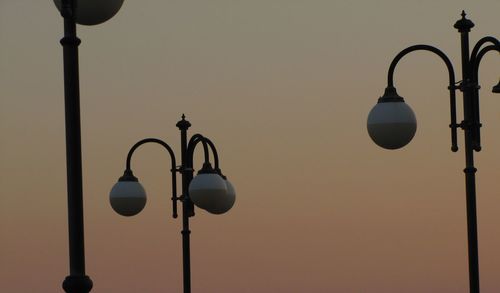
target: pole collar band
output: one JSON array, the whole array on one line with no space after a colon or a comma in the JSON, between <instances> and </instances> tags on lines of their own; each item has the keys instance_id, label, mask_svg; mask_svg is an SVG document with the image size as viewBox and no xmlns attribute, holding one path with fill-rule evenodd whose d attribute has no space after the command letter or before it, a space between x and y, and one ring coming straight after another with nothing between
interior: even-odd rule
<instances>
[{"instance_id":1,"label":"pole collar band","mask_svg":"<svg viewBox=\"0 0 500 293\"><path fill-rule=\"evenodd\" d=\"M77 46L80 45L81 41L78 37L74 36L64 36L60 41L61 45L73 45Z\"/></svg>"}]
</instances>

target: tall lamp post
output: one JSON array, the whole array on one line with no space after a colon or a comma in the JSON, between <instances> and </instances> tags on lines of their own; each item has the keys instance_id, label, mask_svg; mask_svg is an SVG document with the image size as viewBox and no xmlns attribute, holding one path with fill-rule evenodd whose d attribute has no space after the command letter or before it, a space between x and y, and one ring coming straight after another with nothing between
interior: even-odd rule
<instances>
[{"instance_id":1,"label":"tall lamp post","mask_svg":"<svg viewBox=\"0 0 500 293\"><path fill-rule=\"evenodd\" d=\"M465 12L461 12L462 18L456 22L454 26L459 32L461 36L462 80L456 83L452 64L449 59L441 50L429 45L414 45L403 50L393 59L388 72L388 84L383 95L378 101L369 114L367 124L368 132L373 141L378 145L387 149L398 149L409 143L416 132L416 119L412 110L397 93L393 83L393 75L395 67L402 57L413 51L429 51L439 56L446 64L449 74L450 110L451 121L450 125L451 131L451 150L454 152L458 151L457 140L457 128L464 129L465 147L465 158L466 166L464 170L466 187L467 225L468 237L469 279L470 292L479 293L478 243L477 236L476 193L475 180L474 153L481 150L480 136L479 97L478 69L482 58L488 51L495 51L500 52L500 44L498 39L490 36L480 39L469 54L469 32L474 25L466 16ZM463 111L464 119L459 125L456 121L456 103L455 92L458 88L463 94ZM493 87L493 93L500 93L500 83Z\"/></svg>"},{"instance_id":2,"label":"tall lamp post","mask_svg":"<svg viewBox=\"0 0 500 293\"><path fill-rule=\"evenodd\" d=\"M213 214L223 214L231 209L235 201L235 191L233 186L222 173L219 167L218 153L211 140L199 134L194 134L188 141L187 130L191 125L182 114L182 119L175 125L180 129L181 143L181 165L177 167L175 155L171 147L163 141L155 138L146 138L136 143L128 152L124 174L112 188L109 197L112 208L119 214L125 216L132 216L138 214L144 207L146 203L146 194L144 189L132 172L131 165L132 156L138 147L147 143L155 143L161 145L168 153L171 159L172 209L173 218L177 218L177 201L182 201L182 225L183 279L184 293L191 293L190 260L190 239L189 218L194 216L194 205ZM193 178L193 161L195 148L200 142L203 146L204 154L204 162L202 168L198 171L198 175ZM177 196L177 173L181 173L182 181L182 196ZM210 151L213 153L214 167L209 163Z\"/></svg>"},{"instance_id":3,"label":"tall lamp post","mask_svg":"<svg viewBox=\"0 0 500 293\"><path fill-rule=\"evenodd\" d=\"M60 42L63 47L64 75L65 109L66 141L67 181L69 247L69 257L70 275L66 277L63 283L63 289L69 293L87 293L91 291L93 285L91 280L85 273L84 230L83 211L82 172L79 88L78 46L81 42L76 33L76 24L93 25L101 23L109 19L116 14L122 5L123 0L53 0L64 19L64 36Z\"/></svg>"}]
</instances>

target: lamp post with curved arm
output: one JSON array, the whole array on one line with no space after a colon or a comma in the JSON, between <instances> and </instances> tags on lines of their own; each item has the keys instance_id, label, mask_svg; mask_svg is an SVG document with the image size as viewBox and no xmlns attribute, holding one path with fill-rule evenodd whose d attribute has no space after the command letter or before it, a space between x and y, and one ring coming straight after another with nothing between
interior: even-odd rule
<instances>
[{"instance_id":1,"label":"lamp post with curved arm","mask_svg":"<svg viewBox=\"0 0 500 293\"><path fill-rule=\"evenodd\" d=\"M429 45L414 45L403 50L393 59L388 72L388 84L383 95L378 101L369 114L367 124L368 133L376 144L387 149L398 149L409 143L415 134L417 125L415 115L411 109L397 93L393 83L393 76L395 68L400 59L409 53L416 51L429 51L439 56L444 62L448 70L449 78L450 107L451 149L454 152L458 151L457 138L457 128L464 129L465 164L466 200L468 240L469 272L469 285L471 293L479 293L478 243L477 235L476 194L475 174L477 170L474 166L474 151L481 151L480 129L481 125L479 111L479 94L478 71L481 60L486 53L490 51L500 52L500 42L495 38L490 36L480 39L469 54L469 33L474 24L468 18L463 10L461 19L456 22L454 26L461 34L462 80L456 83L454 70L451 61L441 50ZM456 96L455 92L458 88L463 94L463 111L464 119L460 124L456 123ZM494 93L500 93L500 82L492 88Z\"/></svg>"},{"instance_id":2,"label":"lamp post with curved arm","mask_svg":"<svg viewBox=\"0 0 500 293\"><path fill-rule=\"evenodd\" d=\"M131 167L132 156L139 147L147 143L155 143L161 145L169 154L171 160L172 202L172 217L177 219L177 201L182 201L182 222L183 278L184 293L191 293L190 260L190 239L189 218L194 216L194 205L213 214L222 214L231 209L235 201L235 191L233 186L222 173L219 167L218 153L213 142L209 139L199 134L194 134L188 141L187 130L191 125L182 114L182 119L176 124L181 134L181 165L177 167L175 154L170 146L163 141L155 138L146 138L136 143L130 150L127 157L125 170L123 175L113 187L110 193L110 204L117 213L124 216L132 216L141 212L146 203L146 192L133 173ZM203 145L204 155L204 163L197 176L193 177L194 172L193 163L194 151L199 143ZM177 173L181 173L182 181L182 196L177 196ZM213 153L214 167L209 163L210 151Z\"/></svg>"},{"instance_id":3,"label":"lamp post with curved arm","mask_svg":"<svg viewBox=\"0 0 500 293\"><path fill-rule=\"evenodd\" d=\"M62 285L64 290L69 293L87 293L91 291L93 284L90 278L86 275L85 266L83 203L81 141L79 76L78 53L78 47L81 42L76 33L76 24L89 25L95 25L105 22L116 14L123 4L123 0L53 0L64 20L64 37L59 41L63 47L64 79L65 108L66 146L67 180L68 222L69 246L69 259L70 275L66 277Z\"/></svg>"}]
</instances>

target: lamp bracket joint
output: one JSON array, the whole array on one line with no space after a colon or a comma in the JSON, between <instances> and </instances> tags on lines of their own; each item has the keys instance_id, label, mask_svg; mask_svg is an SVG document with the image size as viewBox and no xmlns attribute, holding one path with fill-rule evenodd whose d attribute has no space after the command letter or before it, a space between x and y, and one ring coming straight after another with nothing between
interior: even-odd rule
<instances>
[{"instance_id":1,"label":"lamp bracket joint","mask_svg":"<svg viewBox=\"0 0 500 293\"><path fill-rule=\"evenodd\" d=\"M477 171L478 170L474 167L468 167L463 170L465 174L466 173L476 173Z\"/></svg>"},{"instance_id":2,"label":"lamp bracket joint","mask_svg":"<svg viewBox=\"0 0 500 293\"><path fill-rule=\"evenodd\" d=\"M482 123L478 122L466 121L465 120L460 123L461 124L455 125L457 126L464 130L468 129L469 130L475 127L479 128L482 127ZM450 126L451 127L452 127L451 123Z\"/></svg>"},{"instance_id":3,"label":"lamp bracket joint","mask_svg":"<svg viewBox=\"0 0 500 293\"><path fill-rule=\"evenodd\" d=\"M185 167L180 167L179 169L178 167L178 171L182 173L185 172L193 172L194 170L193 168Z\"/></svg>"},{"instance_id":4,"label":"lamp bracket joint","mask_svg":"<svg viewBox=\"0 0 500 293\"><path fill-rule=\"evenodd\" d=\"M462 81L456 88L463 92L468 90L475 89L473 90L478 90L481 88L480 85L475 82L473 82L469 80L465 81Z\"/></svg>"}]
</instances>

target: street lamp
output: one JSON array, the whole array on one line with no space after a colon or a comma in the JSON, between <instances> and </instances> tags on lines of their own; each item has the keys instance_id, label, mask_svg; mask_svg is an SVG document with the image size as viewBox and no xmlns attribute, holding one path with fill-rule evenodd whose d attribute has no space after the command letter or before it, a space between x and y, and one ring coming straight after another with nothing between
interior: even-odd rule
<instances>
[{"instance_id":1,"label":"street lamp","mask_svg":"<svg viewBox=\"0 0 500 293\"><path fill-rule=\"evenodd\" d=\"M84 230L83 215L82 172L79 88L78 49L80 41L76 33L76 24L93 25L101 23L115 15L121 7L123 0L53 0L64 19L64 36L60 42L63 47L64 75L65 107L66 142L67 180L69 247L69 257L70 275L66 277L63 283L63 289L69 293L87 293L91 291L93 285L91 280L85 273Z\"/></svg>"},{"instance_id":2,"label":"street lamp","mask_svg":"<svg viewBox=\"0 0 500 293\"><path fill-rule=\"evenodd\" d=\"M125 171L111 190L109 198L112 208L119 214L123 216L132 216L141 212L147 201L145 190L134 175L131 168L131 162L132 156L136 149L146 143L156 143L164 147L169 154L171 159L172 207L173 218L177 218L177 201L182 201L182 218L183 228L181 232L182 236L183 256L183 281L185 293L191 293L190 268L190 241L189 218L194 216L194 205L213 214L223 214L231 209L235 201L235 191L233 186L222 173L219 167L218 153L211 140L199 134L194 135L187 141L187 130L191 125L182 114L182 119L176 124L181 134L181 165L177 167L175 155L171 147L163 141L155 138L146 138L136 143L128 153ZM200 142L203 146L204 154L204 164L193 179L193 161L195 148ZM182 175L182 196L177 196L177 172ZM215 164L213 168L209 160L211 150Z\"/></svg>"},{"instance_id":3,"label":"street lamp","mask_svg":"<svg viewBox=\"0 0 500 293\"><path fill-rule=\"evenodd\" d=\"M367 124L368 132L373 141L378 145L387 149L398 149L410 142L416 132L416 119L412 110L397 93L393 83L393 75L395 67L401 58L411 52L421 50L433 52L439 56L446 64L449 74L449 80L451 128L451 149L454 153L458 150L457 141L457 128L464 129L466 166L464 170L466 181L467 223L468 239L469 273L470 292L479 293L479 279L476 203L475 171L473 153L481 150L480 136L479 97L478 69L481 60L486 53L490 51L500 52L500 42L495 38L490 36L480 39L469 55L469 33L474 24L468 18L463 10L461 19L456 22L454 26L461 34L462 80L455 84L455 76L452 64L447 56L437 48L426 45L416 45L406 48L396 56L389 67L388 78L388 84L384 94L378 101L369 114ZM458 88L463 92L463 107L464 119L460 124L456 124L456 101L455 92ZM495 93L500 93L500 82L491 90ZM483 47L487 42L492 44Z\"/></svg>"}]
</instances>

